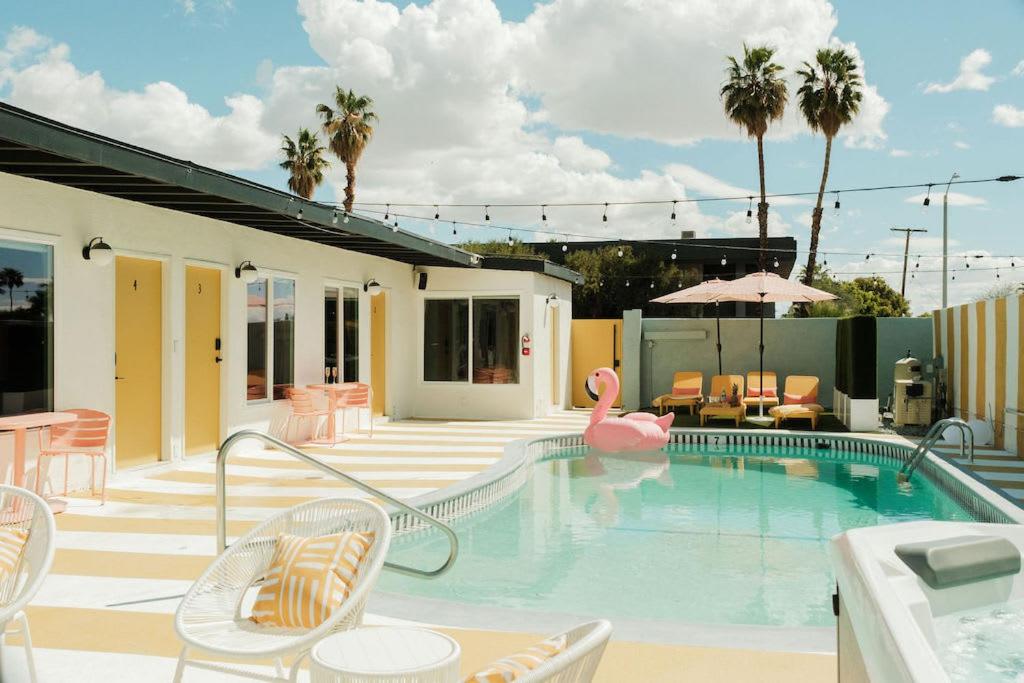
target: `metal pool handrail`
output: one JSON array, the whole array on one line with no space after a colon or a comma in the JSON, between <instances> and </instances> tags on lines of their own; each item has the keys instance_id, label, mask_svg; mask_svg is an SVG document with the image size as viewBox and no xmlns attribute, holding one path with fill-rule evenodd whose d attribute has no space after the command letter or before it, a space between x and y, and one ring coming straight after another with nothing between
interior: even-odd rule
<instances>
[{"instance_id":1,"label":"metal pool handrail","mask_svg":"<svg viewBox=\"0 0 1024 683\"><path fill-rule=\"evenodd\" d=\"M449 526L432 516L354 477L332 467L321 460L265 433L254 430L241 430L230 435L223 443L218 451L216 462L216 525L218 554L227 548L226 535L226 465L230 449L239 441L246 439L256 439L270 445L283 452L398 508L428 524L440 529L448 538L450 550L447 560L439 567L433 570L425 570L390 562L384 562L384 567L393 571L420 578L435 578L449 570L457 558L459 545L457 536Z\"/></svg>"},{"instance_id":2,"label":"metal pool handrail","mask_svg":"<svg viewBox=\"0 0 1024 683\"><path fill-rule=\"evenodd\" d=\"M933 424L912 454L904 463L897 476L899 481L903 482L908 481L920 462L941 437L945 427L952 426L957 427L961 433L960 452L961 459L965 457L965 444L969 435L969 462L974 463L974 447L975 443L973 430L969 424L960 418L945 418Z\"/></svg>"}]
</instances>

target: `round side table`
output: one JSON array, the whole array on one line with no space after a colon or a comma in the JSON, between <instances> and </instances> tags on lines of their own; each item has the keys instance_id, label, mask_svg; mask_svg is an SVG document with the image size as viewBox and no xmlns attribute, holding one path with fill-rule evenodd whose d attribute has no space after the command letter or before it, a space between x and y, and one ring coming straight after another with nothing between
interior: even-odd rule
<instances>
[{"instance_id":1,"label":"round side table","mask_svg":"<svg viewBox=\"0 0 1024 683\"><path fill-rule=\"evenodd\" d=\"M373 626L359 628L330 635L315 645L310 653L310 675L312 683L452 683L459 681L460 646L448 636L425 629L405 627Z\"/></svg>"}]
</instances>

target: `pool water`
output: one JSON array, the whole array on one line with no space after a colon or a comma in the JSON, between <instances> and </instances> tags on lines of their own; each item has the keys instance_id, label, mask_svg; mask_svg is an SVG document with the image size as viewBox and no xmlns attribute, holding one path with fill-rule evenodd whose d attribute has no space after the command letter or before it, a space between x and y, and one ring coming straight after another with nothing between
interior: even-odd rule
<instances>
[{"instance_id":1,"label":"pool water","mask_svg":"<svg viewBox=\"0 0 1024 683\"><path fill-rule=\"evenodd\" d=\"M934 620L939 653L942 663L952 681L971 683L1010 683L1024 680L1024 652L1020 646L1024 641L1024 599L1013 602L989 606L943 616Z\"/></svg>"},{"instance_id":2,"label":"pool water","mask_svg":"<svg viewBox=\"0 0 1024 683\"><path fill-rule=\"evenodd\" d=\"M834 451L772 447L770 457L757 447L670 445L665 453L602 456L584 447L567 449L535 465L532 476L517 494L487 510L456 521L454 527L460 539L460 556L450 573L429 582L384 571L379 588L389 592L505 608L537 610L569 614L693 623L794 626L833 625L831 598L836 583L825 553L828 539L850 528L925 519L971 520L971 515L920 475L909 486L896 483L897 467L835 457ZM435 567L447 554L447 541L426 534L419 539L394 542L388 559Z\"/></svg>"}]
</instances>

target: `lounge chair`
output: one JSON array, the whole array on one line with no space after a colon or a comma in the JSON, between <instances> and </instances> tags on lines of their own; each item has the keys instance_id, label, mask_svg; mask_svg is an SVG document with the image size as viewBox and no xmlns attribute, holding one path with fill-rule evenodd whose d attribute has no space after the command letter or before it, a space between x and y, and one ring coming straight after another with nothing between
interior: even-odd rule
<instances>
[{"instance_id":1,"label":"lounge chair","mask_svg":"<svg viewBox=\"0 0 1024 683\"><path fill-rule=\"evenodd\" d=\"M652 400L652 406L657 407L660 416L668 409L685 406L689 408L689 415L694 414L695 407L700 401L702 397L703 377L702 372L688 371L674 372L672 392L659 396Z\"/></svg>"},{"instance_id":2,"label":"lounge chair","mask_svg":"<svg viewBox=\"0 0 1024 683\"><path fill-rule=\"evenodd\" d=\"M744 387L744 379L742 375L716 375L712 377L708 404L700 409L700 425L704 426L709 419L733 419L738 428L742 422L746 412L746 407L741 400L739 406L733 406L720 402L712 402L721 397L723 390L727 397L732 395L732 387L736 385L739 396L743 397Z\"/></svg>"},{"instance_id":3,"label":"lounge chair","mask_svg":"<svg viewBox=\"0 0 1024 683\"><path fill-rule=\"evenodd\" d=\"M54 517L47 503L39 496L27 490L12 486L0 485L0 530L7 532L19 532L28 534L19 556L14 561L14 571L0 580L0 651L6 634L20 633L24 644L30 683L36 683L37 679L28 620L24 610L38 591L53 562L55 543L55 526ZM18 625L15 630L7 631L7 627L12 624ZM6 676L0 671L0 680L7 680ZM12 559L5 553L6 559Z\"/></svg>"},{"instance_id":4,"label":"lounge chair","mask_svg":"<svg viewBox=\"0 0 1024 683\"><path fill-rule=\"evenodd\" d=\"M391 539L391 524L388 515L379 505L365 500L345 498L326 498L297 505L267 520L236 541L218 557L191 587L178 607L174 621L175 631L184 644L173 680L180 683L186 666L262 680L286 682L295 680L304 655L319 641L333 631L349 629L360 625L367 599L379 576ZM323 623L311 629L264 626L250 620L253 599L272 561L279 534L314 537L349 531L373 531L376 537L360 564L346 599ZM276 676L270 676L236 666L215 662L210 659L232 660L242 665L273 661L276 666ZM285 675L283 658L295 658L290 671ZM191 658L192 653L200 655L200 659Z\"/></svg>"},{"instance_id":5,"label":"lounge chair","mask_svg":"<svg viewBox=\"0 0 1024 683\"><path fill-rule=\"evenodd\" d=\"M777 429L785 419L809 419L811 423L811 429L815 431L819 415L825 410L818 402L818 396L819 378L812 376L789 375L786 379L782 405L776 406L769 410L769 415L774 418L774 425Z\"/></svg>"},{"instance_id":6,"label":"lounge chair","mask_svg":"<svg viewBox=\"0 0 1024 683\"><path fill-rule=\"evenodd\" d=\"M593 679L612 631L611 623L603 619L583 624L563 633L548 638L544 643L548 643L565 639L565 649L545 660L533 668L514 678L517 683L588 683ZM481 677L471 674L465 681L488 680L505 680L504 676L499 678ZM506 662L517 659L515 655L511 655Z\"/></svg>"},{"instance_id":7,"label":"lounge chair","mask_svg":"<svg viewBox=\"0 0 1024 683\"><path fill-rule=\"evenodd\" d=\"M772 371L763 371L764 391L763 398L761 394L761 379L762 373L758 371L747 372L747 389L742 401L748 407L758 407L761 403L767 408L779 405L781 400L778 395L777 378L776 373Z\"/></svg>"}]
</instances>

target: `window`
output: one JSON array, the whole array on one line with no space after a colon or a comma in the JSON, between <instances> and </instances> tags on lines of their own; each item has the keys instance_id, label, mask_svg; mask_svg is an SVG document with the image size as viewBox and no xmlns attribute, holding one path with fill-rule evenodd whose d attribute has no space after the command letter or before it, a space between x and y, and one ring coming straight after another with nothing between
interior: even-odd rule
<instances>
[{"instance_id":1,"label":"window","mask_svg":"<svg viewBox=\"0 0 1024 683\"><path fill-rule=\"evenodd\" d=\"M451 300L431 299L425 301L424 364L424 381L468 381L469 318L469 299L455 299Z\"/></svg>"},{"instance_id":2,"label":"window","mask_svg":"<svg viewBox=\"0 0 1024 683\"><path fill-rule=\"evenodd\" d=\"M325 289L324 321L325 325L324 347L325 379L329 378L344 382L359 382L359 289L354 287L345 287L341 289L329 287ZM339 302L341 307L339 320ZM339 365L339 357L342 361Z\"/></svg>"},{"instance_id":3,"label":"window","mask_svg":"<svg viewBox=\"0 0 1024 683\"><path fill-rule=\"evenodd\" d=\"M519 308L519 300L510 298L496 299L473 298L473 383L496 384L518 384Z\"/></svg>"},{"instance_id":4,"label":"window","mask_svg":"<svg viewBox=\"0 0 1024 683\"><path fill-rule=\"evenodd\" d=\"M472 382L478 384L518 384L519 338L519 298L473 298L471 308L469 299L427 299L424 305L424 381L467 382L470 376L470 349L472 349Z\"/></svg>"},{"instance_id":5,"label":"window","mask_svg":"<svg viewBox=\"0 0 1024 683\"><path fill-rule=\"evenodd\" d=\"M294 341L295 319L295 280L276 278L273 281L273 373L274 383L273 398L277 400L285 398L285 390L294 385Z\"/></svg>"},{"instance_id":6,"label":"window","mask_svg":"<svg viewBox=\"0 0 1024 683\"><path fill-rule=\"evenodd\" d=\"M53 400L53 326L52 303L53 279L53 251L52 246L0 240L0 416L32 411L52 410Z\"/></svg>"},{"instance_id":7,"label":"window","mask_svg":"<svg viewBox=\"0 0 1024 683\"><path fill-rule=\"evenodd\" d=\"M251 401L268 399L268 376L273 378L272 398L276 400L285 398L285 390L293 385L294 377L295 284L293 280L281 278L261 279L247 285L247 399Z\"/></svg>"}]
</instances>

